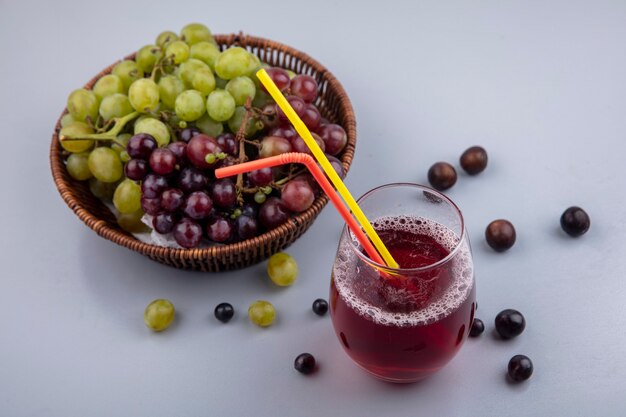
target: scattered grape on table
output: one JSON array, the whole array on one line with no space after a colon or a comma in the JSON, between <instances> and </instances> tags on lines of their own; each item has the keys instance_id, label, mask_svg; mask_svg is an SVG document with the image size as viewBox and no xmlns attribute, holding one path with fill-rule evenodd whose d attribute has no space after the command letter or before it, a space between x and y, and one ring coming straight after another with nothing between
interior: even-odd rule
<instances>
[{"instance_id":1,"label":"scattered grape on table","mask_svg":"<svg viewBox=\"0 0 626 417\"><path fill-rule=\"evenodd\" d=\"M178 35L170 30L160 33L153 43L140 47L133 60L124 60L115 65L111 73L100 78L91 90L82 88L72 92L67 99L68 113L61 120L60 140L65 153L68 174L77 181L88 181L93 194L115 207L119 226L130 233L144 232L147 222L155 232L170 236L183 248L193 248L205 243L231 243L251 238L281 225L294 215L310 208L320 191L313 179L302 166L292 165L274 169L264 169L230 179L215 180L215 169L249 160L294 152L311 152L253 74L260 68L264 68L306 124L340 176L344 174L339 158L347 143L347 135L342 127L325 119L316 105L320 88L315 78L265 64L245 49L237 46L221 51L208 28L195 22L184 27Z\"/></svg>"}]
</instances>

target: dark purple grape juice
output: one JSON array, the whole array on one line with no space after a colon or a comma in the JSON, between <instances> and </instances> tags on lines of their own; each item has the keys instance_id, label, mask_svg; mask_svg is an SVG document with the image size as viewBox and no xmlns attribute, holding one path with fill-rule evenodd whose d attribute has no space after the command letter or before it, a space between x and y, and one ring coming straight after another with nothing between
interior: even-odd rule
<instances>
[{"instance_id":1,"label":"dark purple grape juice","mask_svg":"<svg viewBox=\"0 0 626 417\"><path fill-rule=\"evenodd\" d=\"M457 247L460 238L438 223L415 217L388 217L375 220L373 225L403 272L395 275L381 274L368 263L347 242L339 248L332 274L330 297L330 309L335 331L346 353L364 369L382 379L394 382L413 382L436 372L455 356L468 334L473 320L475 295L472 260L468 245Z\"/></svg>"}]
</instances>

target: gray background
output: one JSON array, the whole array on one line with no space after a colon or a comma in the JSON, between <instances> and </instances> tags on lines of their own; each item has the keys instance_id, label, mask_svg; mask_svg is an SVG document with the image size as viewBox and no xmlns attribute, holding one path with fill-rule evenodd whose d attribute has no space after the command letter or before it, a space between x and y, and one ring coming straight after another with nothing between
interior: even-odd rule
<instances>
[{"instance_id":1,"label":"gray background","mask_svg":"<svg viewBox=\"0 0 626 417\"><path fill-rule=\"evenodd\" d=\"M626 5L623 1L309 2L171 2L158 5L153 1L39 2L0 0L0 128L2 143L0 225L0 338L0 416L398 415L493 416L512 415L624 415L626 324L624 178L626 119ZM268 282L262 265L237 272L209 275L166 268L98 237L72 214L55 191L47 162L50 134L68 94L108 64L150 42L164 29L178 30L189 21L204 21L216 34L241 30L291 44L315 57L337 76L351 97L358 120L359 142L347 184L356 196L377 185L397 181L425 182L427 168L438 159L455 162L466 147L480 143L490 152L489 168L478 177L461 176L449 195L462 207L473 244L478 286L479 316L488 327L482 338L468 341L458 356L439 374L419 384L399 387L374 380L351 363L336 340L328 317L318 318L309 311L313 299L327 296L330 270L342 222L329 205L307 234L288 250L299 262L301 273L294 287L279 290ZM157 297L171 298L180 313L174 326L162 334L153 334L143 325L143 307ZM508 217L517 227L518 243L508 253L496 254L487 247L482 234L489 220ZM527 317L527 331L518 339L503 343L492 336L493 316L507 306L520 309ZM574 203L587 209L592 218L592 231L578 240L568 238L559 230L558 219L563 210ZM272 300L279 312L278 322L267 330L256 328L244 318L248 303L258 298ZM505 381L506 362L517 352L531 356L536 372L528 383L513 386ZM316 376L304 377L292 370L293 358L304 350L315 354L321 366ZM222 300L232 302L238 311L232 323L221 325L212 316L213 307Z\"/></svg>"}]
</instances>

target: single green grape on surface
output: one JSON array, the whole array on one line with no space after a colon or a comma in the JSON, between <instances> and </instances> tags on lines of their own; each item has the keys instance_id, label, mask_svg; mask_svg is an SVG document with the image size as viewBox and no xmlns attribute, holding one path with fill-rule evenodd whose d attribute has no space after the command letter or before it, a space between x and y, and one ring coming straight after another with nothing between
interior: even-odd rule
<instances>
[{"instance_id":1,"label":"single green grape on surface","mask_svg":"<svg viewBox=\"0 0 626 417\"><path fill-rule=\"evenodd\" d=\"M134 128L134 134L143 133L147 133L154 137L159 147L166 146L170 141L170 133L167 127L164 123L157 119L147 116L136 122Z\"/></svg>"},{"instance_id":2,"label":"single green grape on surface","mask_svg":"<svg viewBox=\"0 0 626 417\"><path fill-rule=\"evenodd\" d=\"M159 88L155 82L150 79L142 78L133 82L130 87L128 97L133 108L139 112L143 113L156 110L158 108L160 97Z\"/></svg>"},{"instance_id":3,"label":"single green grape on surface","mask_svg":"<svg viewBox=\"0 0 626 417\"><path fill-rule=\"evenodd\" d=\"M125 179L117 187L113 196L113 203L116 209L121 213L132 213L141 209L141 187L134 181L129 179Z\"/></svg>"},{"instance_id":4,"label":"single green grape on surface","mask_svg":"<svg viewBox=\"0 0 626 417\"><path fill-rule=\"evenodd\" d=\"M261 327L266 327L270 326L273 322L276 316L276 312L273 306L270 302L263 300L257 300L251 304L248 310L248 315L250 320L255 324Z\"/></svg>"},{"instance_id":5,"label":"single green grape on surface","mask_svg":"<svg viewBox=\"0 0 626 417\"><path fill-rule=\"evenodd\" d=\"M86 152L82 153L73 153L68 157L66 165L67 170L71 177L77 180L81 181L86 180L92 177L92 174L88 166L88 161L89 153Z\"/></svg>"},{"instance_id":6,"label":"single green grape on surface","mask_svg":"<svg viewBox=\"0 0 626 417\"><path fill-rule=\"evenodd\" d=\"M89 169L95 178L102 182L111 183L118 181L123 176L123 168L121 159L117 152L107 147L98 147L89 154L88 163Z\"/></svg>"},{"instance_id":7,"label":"single green grape on surface","mask_svg":"<svg viewBox=\"0 0 626 417\"><path fill-rule=\"evenodd\" d=\"M89 117L94 123L97 117L99 105L99 101L96 95L93 91L84 89L77 89L70 94L67 101L67 108L71 116L77 121L85 121Z\"/></svg>"},{"instance_id":8,"label":"single green grape on surface","mask_svg":"<svg viewBox=\"0 0 626 417\"><path fill-rule=\"evenodd\" d=\"M153 331L161 331L167 329L171 324L175 316L175 309L173 304L169 300L163 299L157 299L150 303L146 308L144 314L144 320L146 325Z\"/></svg>"},{"instance_id":9,"label":"single green grape on surface","mask_svg":"<svg viewBox=\"0 0 626 417\"><path fill-rule=\"evenodd\" d=\"M107 74L100 78L95 84L93 88L93 91L100 101L105 97L118 93L125 93L125 88L121 78L116 75L112 74Z\"/></svg>"},{"instance_id":10,"label":"single green grape on surface","mask_svg":"<svg viewBox=\"0 0 626 417\"><path fill-rule=\"evenodd\" d=\"M60 129L59 136L61 146L66 150L73 153L82 153L92 148L94 144L94 141L89 139L83 140L77 140L67 141L61 139L64 137L80 138L82 135L86 135L94 133L93 129L85 123L77 121L75 121Z\"/></svg>"},{"instance_id":11,"label":"single green grape on surface","mask_svg":"<svg viewBox=\"0 0 626 417\"><path fill-rule=\"evenodd\" d=\"M283 286L288 286L294 283L298 275L298 265L294 258L283 252L273 254L270 258L267 265L267 272L270 278L276 285Z\"/></svg>"}]
</instances>

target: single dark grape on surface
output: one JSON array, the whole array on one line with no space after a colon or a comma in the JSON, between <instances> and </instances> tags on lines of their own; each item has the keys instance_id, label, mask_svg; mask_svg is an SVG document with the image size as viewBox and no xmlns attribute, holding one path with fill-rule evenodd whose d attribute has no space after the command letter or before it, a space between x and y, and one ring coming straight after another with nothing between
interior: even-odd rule
<instances>
[{"instance_id":1,"label":"single dark grape on surface","mask_svg":"<svg viewBox=\"0 0 626 417\"><path fill-rule=\"evenodd\" d=\"M178 180L178 186L183 192L188 194L193 192L202 190L206 189L208 184L208 180L206 176L199 170L193 167L189 167L183 169L179 175Z\"/></svg>"},{"instance_id":2,"label":"single dark grape on surface","mask_svg":"<svg viewBox=\"0 0 626 417\"><path fill-rule=\"evenodd\" d=\"M590 217L581 207L573 206L565 210L560 219L560 223L563 230L571 237L578 237L586 233L590 227Z\"/></svg>"},{"instance_id":3,"label":"single dark grape on surface","mask_svg":"<svg viewBox=\"0 0 626 417\"><path fill-rule=\"evenodd\" d=\"M224 152L231 155L236 155L238 146L234 134L230 133L225 133L217 136L216 139L217 143Z\"/></svg>"},{"instance_id":4,"label":"single dark grape on surface","mask_svg":"<svg viewBox=\"0 0 626 417\"><path fill-rule=\"evenodd\" d=\"M157 143L153 136L146 133L140 133L131 137L127 145L127 152L131 158L139 159L148 160L151 154L157 147Z\"/></svg>"},{"instance_id":5,"label":"single dark grape on surface","mask_svg":"<svg viewBox=\"0 0 626 417\"><path fill-rule=\"evenodd\" d=\"M161 208L167 212L173 212L181 208L184 202L184 193L179 189L172 188L164 191L161 196Z\"/></svg>"},{"instance_id":6,"label":"single dark grape on surface","mask_svg":"<svg viewBox=\"0 0 626 417\"><path fill-rule=\"evenodd\" d=\"M530 378L533 373L534 369L533 363L527 356L523 355L514 355L510 360L508 364L508 375L513 381L518 382L524 381Z\"/></svg>"},{"instance_id":7,"label":"single dark grape on surface","mask_svg":"<svg viewBox=\"0 0 626 417\"><path fill-rule=\"evenodd\" d=\"M233 227L232 223L228 220L221 217L215 217L208 222L206 228L207 237L211 240L218 243L222 243L226 242L231 239L233 232Z\"/></svg>"},{"instance_id":8,"label":"single dark grape on surface","mask_svg":"<svg viewBox=\"0 0 626 417\"><path fill-rule=\"evenodd\" d=\"M154 150L149 159L150 168L157 174L162 175L167 175L174 171L177 161L175 154L168 148L159 148Z\"/></svg>"},{"instance_id":9,"label":"single dark grape on surface","mask_svg":"<svg viewBox=\"0 0 626 417\"><path fill-rule=\"evenodd\" d=\"M486 168L488 161L488 157L487 153L485 149L479 146L473 146L464 151L460 158L460 164L463 169L470 175L475 175L481 172Z\"/></svg>"},{"instance_id":10,"label":"single dark grape on surface","mask_svg":"<svg viewBox=\"0 0 626 417\"><path fill-rule=\"evenodd\" d=\"M202 191L197 191L190 194L186 199L183 205L183 211L186 216L190 218L195 220L199 220L205 218L210 214L213 207L213 203L211 199L208 194Z\"/></svg>"},{"instance_id":11,"label":"single dark grape on surface","mask_svg":"<svg viewBox=\"0 0 626 417\"><path fill-rule=\"evenodd\" d=\"M303 374L311 374L315 369L316 365L316 361L313 355L309 353L302 353L295 358L294 364L294 368L299 372Z\"/></svg>"},{"instance_id":12,"label":"single dark grape on surface","mask_svg":"<svg viewBox=\"0 0 626 417\"><path fill-rule=\"evenodd\" d=\"M519 335L524 331L526 324L524 316L519 311L512 309L505 309L498 314L495 319L495 324L496 330L501 337L505 339L513 338Z\"/></svg>"},{"instance_id":13,"label":"single dark grape on surface","mask_svg":"<svg viewBox=\"0 0 626 417\"><path fill-rule=\"evenodd\" d=\"M154 228L158 233L164 234L169 233L173 230L176 221L175 216L171 213L160 213L153 217L152 223Z\"/></svg>"},{"instance_id":14,"label":"single dark grape on surface","mask_svg":"<svg viewBox=\"0 0 626 417\"><path fill-rule=\"evenodd\" d=\"M327 313L328 309L328 302L325 300L320 298L315 300L312 305L312 309L314 313L320 316L324 316Z\"/></svg>"},{"instance_id":15,"label":"single dark grape on surface","mask_svg":"<svg viewBox=\"0 0 626 417\"><path fill-rule=\"evenodd\" d=\"M130 159L124 167L124 173L127 178L137 181L141 180L148 174L149 168L148 164L145 160L137 159Z\"/></svg>"},{"instance_id":16,"label":"single dark grape on surface","mask_svg":"<svg viewBox=\"0 0 626 417\"><path fill-rule=\"evenodd\" d=\"M213 163L206 162L206 155L213 154L215 155L223 152L223 150L217 143L216 139L207 135L200 134L192 137L186 148L186 155L191 164L198 168L205 169L212 167L217 161L217 157Z\"/></svg>"},{"instance_id":17,"label":"single dark grape on surface","mask_svg":"<svg viewBox=\"0 0 626 417\"><path fill-rule=\"evenodd\" d=\"M264 227L268 229L274 229L288 220L290 216L290 213L282 201L276 197L271 197L265 201L261 207L259 213L259 220Z\"/></svg>"},{"instance_id":18,"label":"single dark grape on surface","mask_svg":"<svg viewBox=\"0 0 626 417\"><path fill-rule=\"evenodd\" d=\"M347 134L343 128L339 125L335 124L327 124L320 128L320 135L325 143L326 147L326 153L333 155L338 155L345 147L348 141Z\"/></svg>"},{"instance_id":19,"label":"single dark grape on surface","mask_svg":"<svg viewBox=\"0 0 626 417\"><path fill-rule=\"evenodd\" d=\"M158 197L168 188L168 184L167 180L163 177L155 174L148 174L143 181L141 185L142 197L149 198L154 198Z\"/></svg>"},{"instance_id":20,"label":"single dark grape on surface","mask_svg":"<svg viewBox=\"0 0 626 417\"><path fill-rule=\"evenodd\" d=\"M470 337L477 337L481 335L484 331L485 327L483 321L477 318L474 318L469 334Z\"/></svg>"},{"instance_id":21,"label":"single dark grape on surface","mask_svg":"<svg viewBox=\"0 0 626 417\"><path fill-rule=\"evenodd\" d=\"M231 320L234 315L234 310L233 306L229 303L221 303L216 306L214 312L214 316L215 314L216 319L223 323L226 323Z\"/></svg>"},{"instance_id":22,"label":"single dark grape on surface","mask_svg":"<svg viewBox=\"0 0 626 417\"><path fill-rule=\"evenodd\" d=\"M252 238L256 236L258 232L258 224L256 219L247 215L243 214L236 218L235 222L237 234L240 239L244 240Z\"/></svg>"},{"instance_id":23,"label":"single dark grape on surface","mask_svg":"<svg viewBox=\"0 0 626 417\"><path fill-rule=\"evenodd\" d=\"M291 93L301 98L308 103L314 102L317 97L318 93L318 86L317 82L314 78L309 75L300 74L302 75L296 75L291 81Z\"/></svg>"},{"instance_id":24,"label":"single dark grape on surface","mask_svg":"<svg viewBox=\"0 0 626 417\"><path fill-rule=\"evenodd\" d=\"M437 162L431 166L428 172L428 180L432 187L440 191L446 190L452 187L456 183L457 179L457 175L456 171L452 165L446 162Z\"/></svg>"},{"instance_id":25,"label":"single dark grape on surface","mask_svg":"<svg viewBox=\"0 0 626 417\"><path fill-rule=\"evenodd\" d=\"M217 206L221 208L229 208L235 205L237 200L237 196L235 184L232 180L228 178L224 178L216 181L212 186L211 191L211 196L213 203Z\"/></svg>"},{"instance_id":26,"label":"single dark grape on surface","mask_svg":"<svg viewBox=\"0 0 626 417\"><path fill-rule=\"evenodd\" d=\"M507 220L499 219L491 222L487 227L485 233L485 237L488 244L491 248L498 252L503 252L511 248L514 244L516 240L516 232L512 223Z\"/></svg>"},{"instance_id":27,"label":"single dark grape on surface","mask_svg":"<svg viewBox=\"0 0 626 417\"><path fill-rule=\"evenodd\" d=\"M197 247L200 243L202 239L202 228L199 224L192 220L187 218L184 218L174 226L173 232L175 241L181 246L185 248L190 248Z\"/></svg>"}]
</instances>

